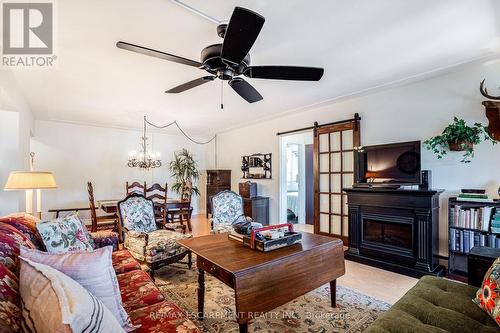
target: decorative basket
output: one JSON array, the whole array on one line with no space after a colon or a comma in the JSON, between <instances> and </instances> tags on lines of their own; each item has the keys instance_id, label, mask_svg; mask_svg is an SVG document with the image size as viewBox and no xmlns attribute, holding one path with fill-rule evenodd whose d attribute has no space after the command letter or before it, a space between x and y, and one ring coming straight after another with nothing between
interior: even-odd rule
<instances>
[{"instance_id":1,"label":"decorative basket","mask_svg":"<svg viewBox=\"0 0 500 333\"><path fill-rule=\"evenodd\" d=\"M463 151L467 149L473 149L473 143L471 142L460 141L455 143L453 142L448 142L449 150L452 151Z\"/></svg>"},{"instance_id":2,"label":"decorative basket","mask_svg":"<svg viewBox=\"0 0 500 333\"><path fill-rule=\"evenodd\" d=\"M281 224L279 225L272 225L252 230L252 235L243 237L243 245L262 252L267 252L281 248L294 245L301 242L302 234L297 232L293 231L293 224ZM286 235L282 238L271 240L265 240L263 241L255 238L255 233L262 231L281 228L283 227L288 227L289 231L285 234Z\"/></svg>"}]
</instances>

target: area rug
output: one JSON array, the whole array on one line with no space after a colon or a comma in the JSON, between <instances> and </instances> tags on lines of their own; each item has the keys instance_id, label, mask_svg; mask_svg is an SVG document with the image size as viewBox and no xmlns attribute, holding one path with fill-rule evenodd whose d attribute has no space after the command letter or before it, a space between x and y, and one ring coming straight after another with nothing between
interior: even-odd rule
<instances>
[{"instance_id":1,"label":"area rug","mask_svg":"<svg viewBox=\"0 0 500 333\"><path fill-rule=\"evenodd\" d=\"M337 286L337 308L330 308L330 289L328 284L315 290L253 320L249 326L249 332L268 333L346 333L363 332L373 321L391 306L386 303L341 286ZM238 333L238 326L234 319L234 295L233 290L208 274L205 275L205 319L201 321L196 321L197 301L197 272L196 267L190 270L185 267L171 265L157 271L155 276L157 285L167 299L180 306L203 332L218 333Z\"/></svg>"}]
</instances>

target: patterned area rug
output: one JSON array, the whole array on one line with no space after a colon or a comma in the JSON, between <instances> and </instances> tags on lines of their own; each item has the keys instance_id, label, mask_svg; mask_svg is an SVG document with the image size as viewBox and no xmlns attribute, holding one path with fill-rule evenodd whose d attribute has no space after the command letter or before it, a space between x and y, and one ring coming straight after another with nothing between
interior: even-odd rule
<instances>
[{"instance_id":1,"label":"patterned area rug","mask_svg":"<svg viewBox=\"0 0 500 333\"><path fill-rule=\"evenodd\" d=\"M381 314L389 308L389 304L337 285L337 309L330 308L330 294L329 285L325 285L276 309L257 318L250 323L249 332L270 333L347 333L362 332ZM238 326L234 320L234 296L232 289L208 274L205 275L205 321L199 321L195 320L197 308L197 272L196 268L189 270L185 267L170 265L156 272L156 283L167 299L175 303L186 311L189 316L203 332L218 333L238 333Z\"/></svg>"}]
</instances>

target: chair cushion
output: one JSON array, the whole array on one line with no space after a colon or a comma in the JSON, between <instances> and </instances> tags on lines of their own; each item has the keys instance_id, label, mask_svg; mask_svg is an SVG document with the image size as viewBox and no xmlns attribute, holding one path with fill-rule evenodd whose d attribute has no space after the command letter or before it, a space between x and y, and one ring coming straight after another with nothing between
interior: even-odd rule
<instances>
[{"instance_id":1,"label":"chair cushion","mask_svg":"<svg viewBox=\"0 0 500 333\"><path fill-rule=\"evenodd\" d=\"M13 272L17 272L19 259L18 258L20 251L20 247L21 245L28 248L34 249L35 247L33 243L23 234L12 226L4 223L0 223L0 263L4 264L7 268Z\"/></svg>"},{"instance_id":2,"label":"chair cushion","mask_svg":"<svg viewBox=\"0 0 500 333\"><path fill-rule=\"evenodd\" d=\"M112 261L113 267L117 275L125 273L131 271L136 270L140 270L141 266L128 250L119 250L121 251L116 251L112 253Z\"/></svg>"},{"instance_id":3,"label":"chair cushion","mask_svg":"<svg viewBox=\"0 0 500 333\"><path fill-rule=\"evenodd\" d=\"M36 228L36 225L39 220L31 214L23 213L14 213L0 218L0 223L4 223L8 224L12 226L29 238L31 242L35 245L35 247L41 250L45 249L42 239Z\"/></svg>"},{"instance_id":4,"label":"chair cushion","mask_svg":"<svg viewBox=\"0 0 500 333\"><path fill-rule=\"evenodd\" d=\"M51 253L63 253L71 251L93 251L92 239L83 223L80 219L77 214L72 214L65 217L43 222L37 223L37 228L41 236L47 251Z\"/></svg>"},{"instance_id":5,"label":"chair cushion","mask_svg":"<svg viewBox=\"0 0 500 333\"><path fill-rule=\"evenodd\" d=\"M492 319L471 301L475 294L477 288L446 279L429 276L424 276L410 291L392 306L390 310L380 317L367 329L364 333L408 333L417 332L440 333L481 333L498 332L498 327Z\"/></svg>"},{"instance_id":6,"label":"chair cushion","mask_svg":"<svg viewBox=\"0 0 500 333\"><path fill-rule=\"evenodd\" d=\"M18 332L20 331L21 311L20 306L19 284L18 277L13 273L4 265L0 263L0 332L5 333Z\"/></svg>"},{"instance_id":7,"label":"chair cushion","mask_svg":"<svg viewBox=\"0 0 500 333\"><path fill-rule=\"evenodd\" d=\"M141 325L141 326L136 333L201 333L201 332L192 321L188 319L182 310L174 304L166 301L161 302L132 311L130 314L132 321L135 325Z\"/></svg>"},{"instance_id":8,"label":"chair cushion","mask_svg":"<svg viewBox=\"0 0 500 333\"><path fill-rule=\"evenodd\" d=\"M136 238L133 233L129 237L130 233L126 237L124 245L132 254L136 259L150 263L159 261L186 252L187 250L178 244L177 240L193 237L189 234L183 234L173 231L160 229L147 234L147 242L144 234L138 235Z\"/></svg>"},{"instance_id":9,"label":"chair cushion","mask_svg":"<svg viewBox=\"0 0 500 333\"><path fill-rule=\"evenodd\" d=\"M212 233L216 234L219 233L228 233L234 231L233 225L232 224L228 224L220 223L218 224L214 223Z\"/></svg>"},{"instance_id":10,"label":"chair cushion","mask_svg":"<svg viewBox=\"0 0 500 333\"><path fill-rule=\"evenodd\" d=\"M27 259L21 258L20 267L20 293L23 301L22 312L22 324L24 332L93 332L98 333L125 332L113 315L102 302L79 284L69 277L55 269L43 264L35 263Z\"/></svg>"},{"instance_id":11,"label":"chair cushion","mask_svg":"<svg viewBox=\"0 0 500 333\"><path fill-rule=\"evenodd\" d=\"M163 301L165 299L159 290L155 285L147 273L141 270L136 270L118 275L118 281L124 306L127 312Z\"/></svg>"},{"instance_id":12,"label":"chair cushion","mask_svg":"<svg viewBox=\"0 0 500 333\"><path fill-rule=\"evenodd\" d=\"M36 250L29 250L21 247L21 257L31 260L33 262L43 264L55 269L73 279L103 303L107 308L115 317L120 325L127 331L131 331L135 329L131 324L129 317L123 306L120 289L115 271L112 266L112 247L108 246L91 252L74 252L53 254Z\"/></svg>"},{"instance_id":13,"label":"chair cushion","mask_svg":"<svg viewBox=\"0 0 500 333\"><path fill-rule=\"evenodd\" d=\"M157 230L154 212L153 202L141 196L129 196L123 201L119 202L119 210L123 225L126 229L141 232L148 233Z\"/></svg>"},{"instance_id":14,"label":"chair cushion","mask_svg":"<svg viewBox=\"0 0 500 333\"><path fill-rule=\"evenodd\" d=\"M497 258L485 275L481 288L477 291L476 296L473 300L476 304L495 320L500 327L500 258Z\"/></svg>"}]
</instances>

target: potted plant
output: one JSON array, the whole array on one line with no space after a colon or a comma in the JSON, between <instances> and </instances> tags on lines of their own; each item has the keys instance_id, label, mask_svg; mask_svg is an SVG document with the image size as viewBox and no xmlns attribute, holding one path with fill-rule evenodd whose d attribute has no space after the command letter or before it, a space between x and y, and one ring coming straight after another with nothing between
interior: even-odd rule
<instances>
[{"instance_id":1,"label":"potted plant","mask_svg":"<svg viewBox=\"0 0 500 333\"><path fill-rule=\"evenodd\" d=\"M172 178L174 178L174 182L172 186L172 190L179 194L183 200L189 200L192 194L200 195L199 189L194 185L199 178L200 174L197 169L197 163L195 160L193 155L186 149L182 149L182 150L174 153L174 159L169 162L169 169L172 174Z\"/></svg>"},{"instance_id":2,"label":"potted plant","mask_svg":"<svg viewBox=\"0 0 500 333\"><path fill-rule=\"evenodd\" d=\"M454 151L463 151L464 153L461 162L469 164L474 156L474 146L484 141L490 141L494 144L498 143L490 135L486 127L480 123L476 123L472 126L467 125L465 120L454 117L454 122L448 125L441 134L424 141L424 146L435 153L438 159L440 159L447 154L447 150Z\"/></svg>"}]
</instances>

